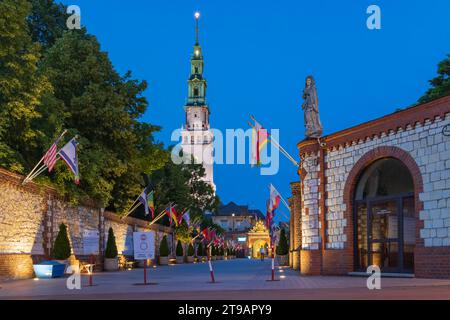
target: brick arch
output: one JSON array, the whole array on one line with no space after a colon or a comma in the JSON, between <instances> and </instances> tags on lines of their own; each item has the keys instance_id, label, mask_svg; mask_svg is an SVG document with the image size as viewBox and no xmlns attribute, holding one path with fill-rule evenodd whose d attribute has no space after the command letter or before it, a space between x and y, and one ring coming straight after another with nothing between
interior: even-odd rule
<instances>
[{"instance_id":1,"label":"brick arch","mask_svg":"<svg viewBox=\"0 0 450 320\"><path fill-rule=\"evenodd\" d=\"M423 208L423 203L419 199L419 195L423 190L423 186L422 175L418 166L410 154L400 148L393 146L381 146L373 149L362 156L353 167L348 176L345 184L343 196L344 203L346 204L346 210L344 216L347 221L347 226L343 232L347 235L346 250L351 251L352 263L351 261L352 269L354 264L354 256L353 252L354 248L354 219L353 215L354 205L354 192L359 179L365 168L366 168L376 161L380 159L389 157L394 158L402 162L409 170L413 178L414 190L415 211L416 225L416 249L419 247L423 247L423 241L420 237L420 231L423 227L423 221L420 220L419 213Z\"/></svg>"}]
</instances>

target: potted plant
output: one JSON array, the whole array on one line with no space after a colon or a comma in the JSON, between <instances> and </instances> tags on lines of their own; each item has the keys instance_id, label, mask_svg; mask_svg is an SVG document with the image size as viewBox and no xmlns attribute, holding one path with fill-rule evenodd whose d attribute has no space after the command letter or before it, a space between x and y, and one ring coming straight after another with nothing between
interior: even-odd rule
<instances>
[{"instance_id":1,"label":"potted plant","mask_svg":"<svg viewBox=\"0 0 450 320\"><path fill-rule=\"evenodd\" d=\"M281 229L280 234L280 238L278 244L276 248L277 259L280 266L284 266L288 264L289 260L288 259L288 249L289 251L287 240L284 229Z\"/></svg>"},{"instance_id":2,"label":"potted plant","mask_svg":"<svg viewBox=\"0 0 450 320\"><path fill-rule=\"evenodd\" d=\"M65 265L65 271L68 265L68 260L71 255L71 247L70 242L68 236L66 224L62 223L59 227L59 231L55 240L54 245L52 249L51 255L53 260L55 260L60 263Z\"/></svg>"},{"instance_id":3,"label":"potted plant","mask_svg":"<svg viewBox=\"0 0 450 320\"><path fill-rule=\"evenodd\" d=\"M108 231L108 238L105 253L104 266L104 270L109 271L116 271L119 269L118 262L118 254L115 237L112 227L110 227Z\"/></svg>"},{"instance_id":4,"label":"potted plant","mask_svg":"<svg viewBox=\"0 0 450 320\"><path fill-rule=\"evenodd\" d=\"M214 245L212 246L211 247L211 259L213 260L217 260L217 249Z\"/></svg>"},{"instance_id":5,"label":"potted plant","mask_svg":"<svg viewBox=\"0 0 450 320\"><path fill-rule=\"evenodd\" d=\"M184 252L182 244L180 240L178 240L176 250L176 263L179 264L185 263L184 262Z\"/></svg>"},{"instance_id":6,"label":"potted plant","mask_svg":"<svg viewBox=\"0 0 450 320\"><path fill-rule=\"evenodd\" d=\"M169 261L168 254L169 256L169 249L166 235L164 235L161 241L159 249L159 254L160 252L159 259L159 264L162 265L168 265Z\"/></svg>"},{"instance_id":7,"label":"potted plant","mask_svg":"<svg viewBox=\"0 0 450 320\"><path fill-rule=\"evenodd\" d=\"M188 247L187 254L187 262L189 263L193 263L194 261L194 254L195 254L193 245L192 244L191 242Z\"/></svg>"}]
</instances>

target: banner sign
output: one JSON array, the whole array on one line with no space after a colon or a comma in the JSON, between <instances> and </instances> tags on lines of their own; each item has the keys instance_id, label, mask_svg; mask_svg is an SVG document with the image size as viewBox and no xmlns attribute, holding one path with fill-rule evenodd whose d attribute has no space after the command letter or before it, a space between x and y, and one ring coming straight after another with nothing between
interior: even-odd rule
<instances>
[{"instance_id":1,"label":"banner sign","mask_svg":"<svg viewBox=\"0 0 450 320\"><path fill-rule=\"evenodd\" d=\"M134 260L140 260L155 259L155 236L154 232L133 232L134 255Z\"/></svg>"}]
</instances>

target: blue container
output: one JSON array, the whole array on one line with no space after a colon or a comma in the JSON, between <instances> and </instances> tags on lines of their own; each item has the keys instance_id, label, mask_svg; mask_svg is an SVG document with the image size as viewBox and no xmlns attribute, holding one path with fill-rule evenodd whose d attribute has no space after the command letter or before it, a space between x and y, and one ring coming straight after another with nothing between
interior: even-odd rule
<instances>
[{"instance_id":1,"label":"blue container","mask_svg":"<svg viewBox=\"0 0 450 320\"><path fill-rule=\"evenodd\" d=\"M41 279L52 278L57 278L63 276L65 271L66 265L55 261L44 261L38 264L34 264L33 267L36 277Z\"/></svg>"}]
</instances>

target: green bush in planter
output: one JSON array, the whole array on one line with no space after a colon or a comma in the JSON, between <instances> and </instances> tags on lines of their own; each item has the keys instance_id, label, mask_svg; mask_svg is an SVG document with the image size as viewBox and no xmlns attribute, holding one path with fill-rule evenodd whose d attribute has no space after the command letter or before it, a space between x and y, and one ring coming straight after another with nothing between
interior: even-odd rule
<instances>
[{"instance_id":1,"label":"green bush in planter","mask_svg":"<svg viewBox=\"0 0 450 320\"><path fill-rule=\"evenodd\" d=\"M183 248L180 240L178 240L176 250L176 256L178 257L182 257L183 255Z\"/></svg>"},{"instance_id":2,"label":"green bush in planter","mask_svg":"<svg viewBox=\"0 0 450 320\"><path fill-rule=\"evenodd\" d=\"M194 248L191 242L188 247L187 255L191 257L194 256Z\"/></svg>"},{"instance_id":3,"label":"green bush in planter","mask_svg":"<svg viewBox=\"0 0 450 320\"><path fill-rule=\"evenodd\" d=\"M203 250L203 246L202 243L199 243L197 250L197 256L201 257L204 256Z\"/></svg>"},{"instance_id":4,"label":"green bush in planter","mask_svg":"<svg viewBox=\"0 0 450 320\"><path fill-rule=\"evenodd\" d=\"M287 255L288 253L289 247L288 249L288 244L284 229L281 229L280 233L280 237L278 245L276 249L277 256L278 255Z\"/></svg>"},{"instance_id":5,"label":"green bush in planter","mask_svg":"<svg viewBox=\"0 0 450 320\"><path fill-rule=\"evenodd\" d=\"M211 256L216 256L217 254L215 246L211 246Z\"/></svg>"},{"instance_id":6,"label":"green bush in planter","mask_svg":"<svg viewBox=\"0 0 450 320\"><path fill-rule=\"evenodd\" d=\"M105 258L112 259L116 258L118 256L118 252L116 244L115 236L112 227L110 227L108 231L108 237L107 244L105 252Z\"/></svg>"},{"instance_id":7,"label":"green bush in planter","mask_svg":"<svg viewBox=\"0 0 450 320\"><path fill-rule=\"evenodd\" d=\"M219 249L219 256L223 256L224 254L224 249L225 248L221 247Z\"/></svg>"},{"instance_id":8,"label":"green bush in planter","mask_svg":"<svg viewBox=\"0 0 450 320\"><path fill-rule=\"evenodd\" d=\"M163 257L167 257L169 254L169 250L167 241L167 237L165 236L164 235L161 241L159 251L160 249L160 256Z\"/></svg>"},{"instance_id":9,"label":"green bush in planter","mask_svg":"<svg viewBox=\"0 0 450 320\"><path fill-rule=\"evenodd\" d=\"M54 244L51 255L53 259L60 260L64 260L68 259L71 255L71 249L70 242L68 236L67 229L66 225L62 223L59 228L59 231Z\"/></svg>"}]
</instances>

